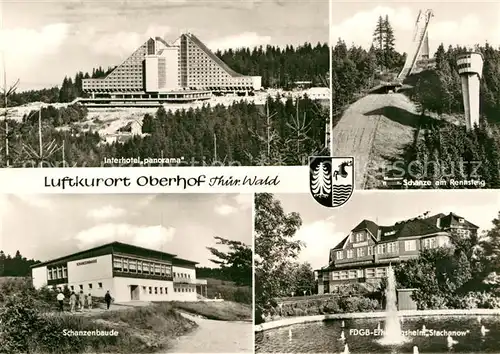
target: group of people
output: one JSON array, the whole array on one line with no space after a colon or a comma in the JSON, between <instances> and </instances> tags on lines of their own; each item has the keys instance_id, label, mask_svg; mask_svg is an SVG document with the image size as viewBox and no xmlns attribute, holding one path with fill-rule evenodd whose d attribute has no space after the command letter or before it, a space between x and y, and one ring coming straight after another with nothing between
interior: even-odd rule
<instances>
[{"instance_id":1,"label":"group of people","mask_svg":"<svg viewBox=\"0 0 500 354\"><path fill-rule=\"evenodd\" d=\"M92 309L92 296L90 292L86 296L82 290L77 294L72 290L70 297L69 295L70 312L74 312L78 309L79 311L83 311L86 306L89 310ZM56 297L58 302L60 312L64 311L64 304L65 296L62 291L58 288L58 293ZM107 307L105 308L109 309L112 299L110 294L108 290L104 297Z\"/></svg>"}]
</instances>

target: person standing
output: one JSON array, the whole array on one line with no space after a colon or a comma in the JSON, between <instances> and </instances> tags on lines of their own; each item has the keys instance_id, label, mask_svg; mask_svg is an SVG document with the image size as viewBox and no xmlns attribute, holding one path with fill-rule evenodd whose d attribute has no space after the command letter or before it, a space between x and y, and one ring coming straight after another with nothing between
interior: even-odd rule
<instances>
[{"instance_id":1,"label":"person standing","mask_svg":"<svg viewBox=\"0 0 500 354\"><path fill-rule=\"evenodd\" d=\"M77 299L77 297L74 291L72 291L70 298L70 310L72 313L75 312L76 303Z\"/></svg>"},{"instance_id":2,"label":"person standing","mask_svg":"<svg viewBox=\"0 0 500 354\"><path fill-rule=\"evenodd\" d=\"M87 305L89 310L93 309L92 308L92 297L90 293L87 296Z\"/></svg>"},{"instance_id":3,"label":"person standing","mask_svg":"<svg viewBox=\"0 0 500 354\"><path fill-rule=\"evenodd\" d=\"M56 298L57 298L58 303L59 307L59 309L62 313L64 310L64 302L63 302L65 298L64 294L59 290Z\"/></svg>"},{"instance_id":4,"label":"person standing","mask_svg":"<svg viewBox=\"0 0 500 354\"><path fill-rule=\"evenodd\" d=\"M104 299L106 303L107 307L108 310L110 306L110 304L112 299L108 289L105 295Z\"/></svg>"},{"instance_id":5,"label":"person standing","mask_svg":"<svg viewBox=\"0 0 500 354\"><path fill-rule=\"evenodd\" d=\"M80 311L82 311L84 310L85 300L85 295L83 291L84 290L80 290L79 297L79 305Z\"/></svg>"}]
</instances>

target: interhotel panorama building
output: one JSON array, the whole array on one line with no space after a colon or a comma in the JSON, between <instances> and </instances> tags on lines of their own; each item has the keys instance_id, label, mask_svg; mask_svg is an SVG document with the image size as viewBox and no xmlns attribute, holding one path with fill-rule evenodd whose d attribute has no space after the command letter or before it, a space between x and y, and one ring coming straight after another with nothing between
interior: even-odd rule
<instances>
[{"instance_id":1,"label":"interhotel panorama building","mask_svg":"<svg viewBox=\"0 0 500 354\"><path fill-rule=\"evenodd\" d=\"M144 301L197 301L198 294L206 296L207 290L207 280L196 279L195 262L179 258L172 254L135 246L118 242L111 243L38 264L32 266L32 277L34 287L38 289L43 287L58 288L62 290L65 286L76 292L83 290L85 294L89 293L97 297L103 297L108 289L115 302Z\"/></svg>"},{"instance_id":2,"label":"interhotel panorama building","mask_svg":"<svg viewBox=\"0 0 500 354\"><path fill-rule=\"evenodd\" d=\"M174 43L169 43L160 37L150 38L104 78L83 79L82 88L91 98L80 98L79 102L88 106L103 105L120 105L141 106L150 104L154 105L170 102L185 102L209 99L213 93L237 93L245 94L261 89L261 76L246 76L236 72L219 58L194 35L190 33L183 33Z\"/></svg>"}]
</instances>

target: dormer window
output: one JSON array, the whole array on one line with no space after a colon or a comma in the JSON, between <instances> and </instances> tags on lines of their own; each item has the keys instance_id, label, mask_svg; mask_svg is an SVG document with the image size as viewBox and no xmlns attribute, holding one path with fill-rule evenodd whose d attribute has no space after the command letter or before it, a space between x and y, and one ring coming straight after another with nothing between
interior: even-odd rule
<instances>
[{"instance_id":1,"label":"dormer window","mask_svg":"<svg viewBox=\"0 0 500 354\"><path fill-rule=\"evenodd\" d=\"M458 219L459 223L462 223L463 224L465 220L463 219L465 218L460 218Z\"/></svg>"},{"instance_id":2,"label":"dormer window","mask_svg":"<svg viewBox=\"0 0 500 354\"><path fill-rule=\"evenodd\" d=\"M356 242L363 242L365 240L364 237L364 233L362 232L360 232L356 234Z\"/></svg>"}]
</instances>

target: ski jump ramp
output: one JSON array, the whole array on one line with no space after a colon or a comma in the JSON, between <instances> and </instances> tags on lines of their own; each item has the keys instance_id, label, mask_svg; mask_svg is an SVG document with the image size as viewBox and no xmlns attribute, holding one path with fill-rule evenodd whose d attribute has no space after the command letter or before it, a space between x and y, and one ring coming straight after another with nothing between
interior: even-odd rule
<instances>
[{"instance_id":1,"label":"ski jump ramp","mask_svg":"<svg viewBox=\"0 0 500 354\"><path fill-rule=\"evenodd\" d=\"M424 11L420 10L415 25L415 29L410 49L407 54L406 60L403 68L398 77L398 81L402 81L408 76L422 70L422 66L428 66L430 59L430 55L428 35L428 29L430 21L433 16L432 10L428 10Z\"/></svg>"}]
</instances>

